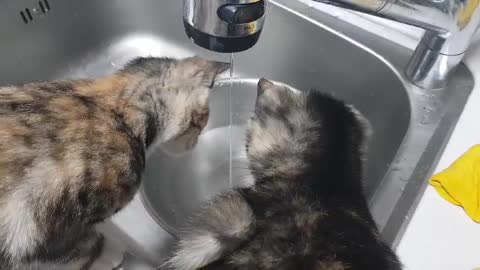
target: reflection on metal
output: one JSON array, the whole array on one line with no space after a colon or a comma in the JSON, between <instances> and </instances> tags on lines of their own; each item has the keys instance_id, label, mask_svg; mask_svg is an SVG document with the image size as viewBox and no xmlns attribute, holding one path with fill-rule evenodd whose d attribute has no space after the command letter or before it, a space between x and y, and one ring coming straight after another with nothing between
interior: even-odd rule
<instances>
[{"instance_id":1,"label":"reflection on metal","mask_svg":"<svg viewBox=\"0 0 480 270\"><path fill-rule=\"evenodd\" d=\"M466 50L479 23L480 17L479 0L361 0L314 0L320 2L330 4L371 14L422 28L426 31L418 47L415 51L406 69L407 75L413 83L423 88L437 89L445 86L452 71L460 62Z\"/></svg>"}]
</instances>

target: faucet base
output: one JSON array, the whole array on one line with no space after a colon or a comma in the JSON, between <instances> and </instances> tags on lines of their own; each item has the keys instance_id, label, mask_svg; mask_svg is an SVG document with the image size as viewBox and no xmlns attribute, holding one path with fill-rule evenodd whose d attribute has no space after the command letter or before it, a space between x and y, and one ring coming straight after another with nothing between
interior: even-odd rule
<instances>
[{"instance_id":1,"label":"faucet base","mask_svg":"<svg viewBox=\"0 0 480 270\"><path fill-rule=\"evenodd\" d=\"M414 84L421 88L428 89L440 89L445 87L449 76L461 61L464 55L465 54L451 55L446 55L433 51L426 45L422 42L420 42L413 54L406 68L406 75Z\"/></svg>"}]
</instances>

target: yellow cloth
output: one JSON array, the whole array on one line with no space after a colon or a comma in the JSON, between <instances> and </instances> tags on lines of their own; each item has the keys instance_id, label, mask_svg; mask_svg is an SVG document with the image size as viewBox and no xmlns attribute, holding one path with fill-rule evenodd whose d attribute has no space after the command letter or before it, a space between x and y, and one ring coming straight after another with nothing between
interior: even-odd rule
<instances>
[{"instance_id":1,"label":"yellow cloth","mask_svg":"<svg viewBox=\"0 0 480 270\"><path fill-rule=\"evenodd\" d=\"M455 205L462 206L468 215L476 222L480 223L480 145L476 145L470 149L450 166L450 167L435 175L430 179L430 183L444 199Z\"/></svg>"},{"instance_id":2,"label":"yellow cloth","mask_svg":"<svg viewBox=\"0 0 480 270\"><path fill-rule=\"evenodd\" d=\"M474 11L476 11L479 1L477 0L473 0L471 1L467 1L467 5L462 7L461 8L458 16L457 25L462 29L467 25L469 24L472 18Z\"/></svg>"}]
</instances>

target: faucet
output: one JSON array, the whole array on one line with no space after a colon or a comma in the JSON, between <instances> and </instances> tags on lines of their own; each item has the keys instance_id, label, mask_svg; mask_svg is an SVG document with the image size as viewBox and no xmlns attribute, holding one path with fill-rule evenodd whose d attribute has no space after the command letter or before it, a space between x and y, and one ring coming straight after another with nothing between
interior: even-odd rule
<instances>
[{"instance_id":1,"label":"faucet","mask_svg":"<svg viewBox=\"0 0 480 270\"><path fill-rule=\"evenodd\" d=\"M462 59L478 26L480 18L479 0L313 0L320 2L370 14L425 29L423 36L406 67L406 75L414 84L422 88L433 89L442 88L446 85L449 76Z\"/></svg>"},{"instance_id":2,"label":"faucet","mask_svg":"<svg viewBox=\"0 0 480 270\"><path fill-rule=\"evenodd\" d=\"M314 0L314 1L333 5L385 18L425 29L423 36L406 67L405 74L412 83L422 88L431 89L443 88L447 83L449 76L461 61L480 21L479 0ZM184 0L184 23L187 34L194 42L203 47L217 52L233 52L245 50L253 46L257 42L261 32L265 18L265 0Z\"/></svg>"},{"instance_id":3,"label":"faucet","mask_svg":"<svg viewBox=\"0 0 480 270\"><path fill-rule=\"evenodd\" d=\"M232 53L247 50L256 44L262 31L265 19L265 0L184 0L183 20L186 33L191 40L196 44L209 50L222 53Z\"/></svg>"}]
</instances>

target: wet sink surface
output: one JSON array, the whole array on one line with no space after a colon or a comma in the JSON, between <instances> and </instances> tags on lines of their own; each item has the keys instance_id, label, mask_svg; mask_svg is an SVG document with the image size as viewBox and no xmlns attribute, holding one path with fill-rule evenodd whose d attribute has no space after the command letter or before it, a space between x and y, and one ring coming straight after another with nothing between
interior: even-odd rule
<instances>
[{"instance_id":1,"label":"wet sink surface","mask_svg":"<svg viewBox=\"0 0 480 270\"><path fill-rule=\"evenodd\" d=\"M233 88L235 120L234 135L234 184L246 184L249 180L242 151L244 125L253 106L256 80L261 77L283 82L297 89L316 89L333 94L358 108L371 122L374 134L370 144L364 186L373 214L387 240L395 246L423 189L428 175L442 150L473 86L473 79L465 66L460 66L446 89L434 91L419 89L404 80L402 70L409 58L411 51L292 0L270 1L267 21L259 43L249 51L235 54L235 79ZM26 7L34 9L34 2L21 0L0 2L0 33L2 37L0 71L0 83L5 84L37 80L95 77L111 73L134 56L145 55L181 57L195 54L228 62L229 56L206 51L192 44L183 32L182 15L182 1L139 0L94 1L50 0L51 10L46 14L34 12L32 21L25 25L18 12ZM230 131L228 125L229 108L228 99L228 83L217 83L211 99L212 112L210 121L196 150L185 156L172 158L158 149L150 153L141 194L123 211L101 229L122 240L129 252L158 265L169 251L172 237L166 230L175 233L185 220L204 200L222 190L228 189L228 147Z\"/></svg>"}]
</instances>

